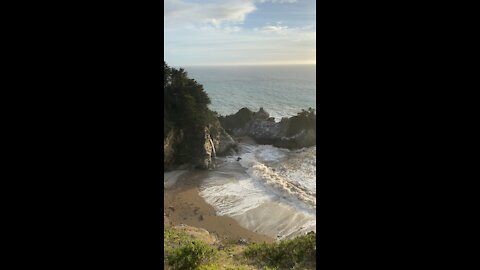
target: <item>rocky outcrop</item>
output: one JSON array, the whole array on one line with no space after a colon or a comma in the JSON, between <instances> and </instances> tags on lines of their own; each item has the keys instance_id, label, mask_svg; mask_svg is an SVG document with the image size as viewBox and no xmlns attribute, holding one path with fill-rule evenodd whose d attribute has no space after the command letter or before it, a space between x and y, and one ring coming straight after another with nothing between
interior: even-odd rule
<instances>
[{"instance_id":1,"label":"rocky outcrop","mask_svg":"<svg viewBox=\"0 0 480 270\"><path fill-rule=\"evenodd\" d=\"M203 137L203 144L197 159L196 163L196 167L200 169L207 169L212 168L214 167L213 162L214 157L215 158L216 154L215 145L213 141L212 136L208 127L205 127Z\"/></svg>"},{"instance_id":2,"label":"rocky outcrop","mask_svg":"<svg viewBox=\"0 0 480 270\"><path fill-rule=\"evenodd\" d=\"M221 125L225 130L230 131L235 129L242 128L249 122L254 118L254 112L253 112L247 108L242 108L235 114L227 116L219 116L218 119L220 121Z\"/></svg>"},{"instance_id":3,"label":"rocky outcrop","mask_svg":"<svg viewBox=\"0 0 480 270\"><path fill-rule=\"evenodd\" d=\"M261 107L258 112L254 113L253 118L259 120L266 120L270 118L270 115Z\"/></svg>"},{"instance_id":4,"label":"rocky outcrop","mask_svg":"<svg viewBox=\"0 0 480 270\"><path fill-rule=\"evenodd\" d=\"M164 139L164 171L179 169L181 164L187 167L191 166L200 169L209 169L214 168L214 160L216 156L233 155L238 151L238 144L221 126L219 122L218 122L212 126L204 128L202 133L198 134L198 138L200 147L193 147L192 144L187 144L185 140L184 131L173 129L168 132ZM189 161L184 160L187 155ZM183 155L183 160L178 157ZM184 163L188 162L190 165Z\"/></svg>"},{"instance_id":5,"label":"rocky outcrop","mask_svg":"<svg viewBox=\"0 0 480 270\"><path fill-rule=\"evenodd\" d=\"M283 148L294 149L312 146L316 144L316 129L315 116L312 111L305 111L296 116L289 118L284 118L279 122L272 121L268 113L261 108L256 114L245 107L235 114L219 118L219 120L223 127L234 136L248 136L254 139L257 143L264 144L268 144Z\"/></svg>"},{"instance_id":6,"label":"rocky outcrop","mask_svg":"<svg viewBox=\"0 0 480 270\"><path fill-rule=\"evenodd\" d=\"M284 118L279 122L275 122L266 111L262 108L257 112L253 112L247 108L244 108L235 114L219 118L207 127L205 127L199 132L195 132L186 136L182 130L172 129L164 136L164 171L178 169L178 165L187 163L196 168L203 169L209 169L214 168L214 161L216 156L235 155L238 150L238 144L230 134L234 136L246 136L250 137L260 144L267 144L282 148L295 149L316 145L316 131L315 114L311 111L304 111L296 116L288 118Z\"/></svg>"},{"instance_id":7,"label":"rocky outcrop","mask_svg":"<svg viewBox=\"0 0 480 270\"><path fill-rule=\"evenodd\" d=\"M219 122L216 122L213 127L205 127L203 137L203 145L197 160L195 166L200 169L207 169L214 168L214 160L218 154L218 156L224 156L229 154L233 155L238 149L238 144L221 126Z\"/></svg>"}]
</instances>

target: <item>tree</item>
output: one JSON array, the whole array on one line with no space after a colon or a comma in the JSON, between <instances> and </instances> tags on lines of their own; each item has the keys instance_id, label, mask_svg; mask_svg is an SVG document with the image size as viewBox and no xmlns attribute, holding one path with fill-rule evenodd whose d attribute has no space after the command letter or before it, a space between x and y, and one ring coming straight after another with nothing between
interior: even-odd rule
<instances>
[{"instance_id":1,"label":"tree","mask_svg":"<svg viewBox=\"0 0 480 270\"><path fill-rule=\"evenodd\" d=\"M185 138L184 142L179 146L178 153L183 153L184 156L194 156L195 151L199 150L203 146L204 140L204 131L205 127L213 127L217 121L215 115L208 107L211 101L207 94L204 90L203 86L193 79L189 78L187 73L183 68L178 69L170 67L164 62L164 139L171 129L175 128L184 132Z\"/></svg>"}]
</instances>

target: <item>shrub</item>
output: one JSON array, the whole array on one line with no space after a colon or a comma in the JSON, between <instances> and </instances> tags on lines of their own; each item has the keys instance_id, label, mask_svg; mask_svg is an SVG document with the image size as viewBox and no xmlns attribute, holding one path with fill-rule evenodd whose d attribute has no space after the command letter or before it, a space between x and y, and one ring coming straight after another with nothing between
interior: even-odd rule
<instances>
[{"instance_id":1,"label":"shrub","mask_svg":"<svg viewBox=\"0 0 480 270\"><path fill-rule=\"evenodd\" d=\"M197 269L202 264L208 263L215 255L215 250L204 243L198 240L194 240L189 243L176 248L171 249L167 253L167 261L168 265L175 269L180 269L178 270L187 269Z\"/></svg>"},{"instance_id":2,"label":"shrub","mask_svg":"<svg viewBox=\"0 0 480 270\"><path fill-rule=\"evenodd\" d=\"M286 240L276 243L269 244L265 243L259 244L253 243L248 246L244 252L245 257L262 266L264 266L281 269L314 269L316 262L316 241L315 234L300 236L292 240Z\"/></svg>"}]
</instances>

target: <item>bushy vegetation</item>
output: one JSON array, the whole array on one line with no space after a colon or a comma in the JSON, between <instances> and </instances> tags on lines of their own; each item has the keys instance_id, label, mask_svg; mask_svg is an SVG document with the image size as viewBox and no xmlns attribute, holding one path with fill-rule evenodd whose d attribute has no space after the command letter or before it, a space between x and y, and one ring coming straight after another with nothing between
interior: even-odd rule
<instances>
[{"instance_id":1,"label":"bushy vegetation","mask_svg":"<svg viewBox=\"0 0 480 270\"><path fill-rule=\"evenodd\" d=\"M197 238L195 238L182 231L171 228L165 228L164 231L165 262L169 269L187 269L210 270L228 269L231 270L247 270L258 269L269 270L292 269L316 269L316 249L315 234L300 236L291 240L286 240L274 243L266 243L260 244L252 243L247 246L243 245L238 245L235 241L231 242L224 242L219 250L217 245L208 245Z\"/></svg>"},{"instance_id":2,"label":"bushy vegetation","mask_svg":"<svg viewBox=\"0 0 480 270\"><path fill-rule=\"evenodd\" d=\"M192 241L192 242L170 250L167 254L167 263L175 269L196 269L200 266L209 262L213 258L215 254L215 250L207 245L200 241Z\"/></svg>"},{"instance_id":3,"label":"bushy vegetation","mask_svg":"<svg viewBox=\"0 0 480 270\"><path fill-rule=\"evenodd\" d=\"M211 101L206 92L204 91L203 86L193 79L189 78L187 73L183 68L178 69L170 67L164 61L164 139L172 129L182 130L185 137L182 144L179 144L176 157L178 163L189 162L196 155L204 141L204 130L206 126L213 132L217 131L212 127L218 122L214 113L208 107Z\"/></svg>"},{"instance_id":4,"label":"bushy vegetation","mask_svg":"<svg viewBox=\"0 0 480 270\"><path fill-rule=\"evenodd\" d=\"M316 261L316 241L315 234L310 234L308 235L300 236L291 240L286 240L270 244L266 243L258 244L254 243L249 245L244 252L244 254L247 258L260 265L279 269L311 269L315 267Z\"/></svg>"},{"instance_id":5,"label":"bushy vegetation","mask_svg":"<svg viewBox=\"0 0 480 270\"><path fill-rule=\"evenodd\" d=\"M183 270L184 269L197 269L202 265L208 264L216 255L216 250L199 240L195 239L183 232L169 228L164 228L164 246L166 263L173 269Z\"/></svg>"}]
</instances>

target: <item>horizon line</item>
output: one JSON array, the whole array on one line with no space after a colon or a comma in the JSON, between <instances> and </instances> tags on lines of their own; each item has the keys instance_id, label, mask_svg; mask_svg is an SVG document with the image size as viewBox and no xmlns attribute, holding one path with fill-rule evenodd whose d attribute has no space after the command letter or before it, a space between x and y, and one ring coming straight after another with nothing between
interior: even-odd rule
<instances>
[{"instance_id":1,"label":"horizon line","mask_svg":"<svg viewBox=\"0 0 480 270\"><path fill-rule=\"evenodd\" d=\"M172 65L170 66L177 67L222 67L233 66L231 67L238 66L295 66L316 65L316 63L283 63L279 64L271 63L264 63L256 64L248 63L244 64L241 63L237 64L197 64L177 65Z\"/></svg>"}]
</instances>

